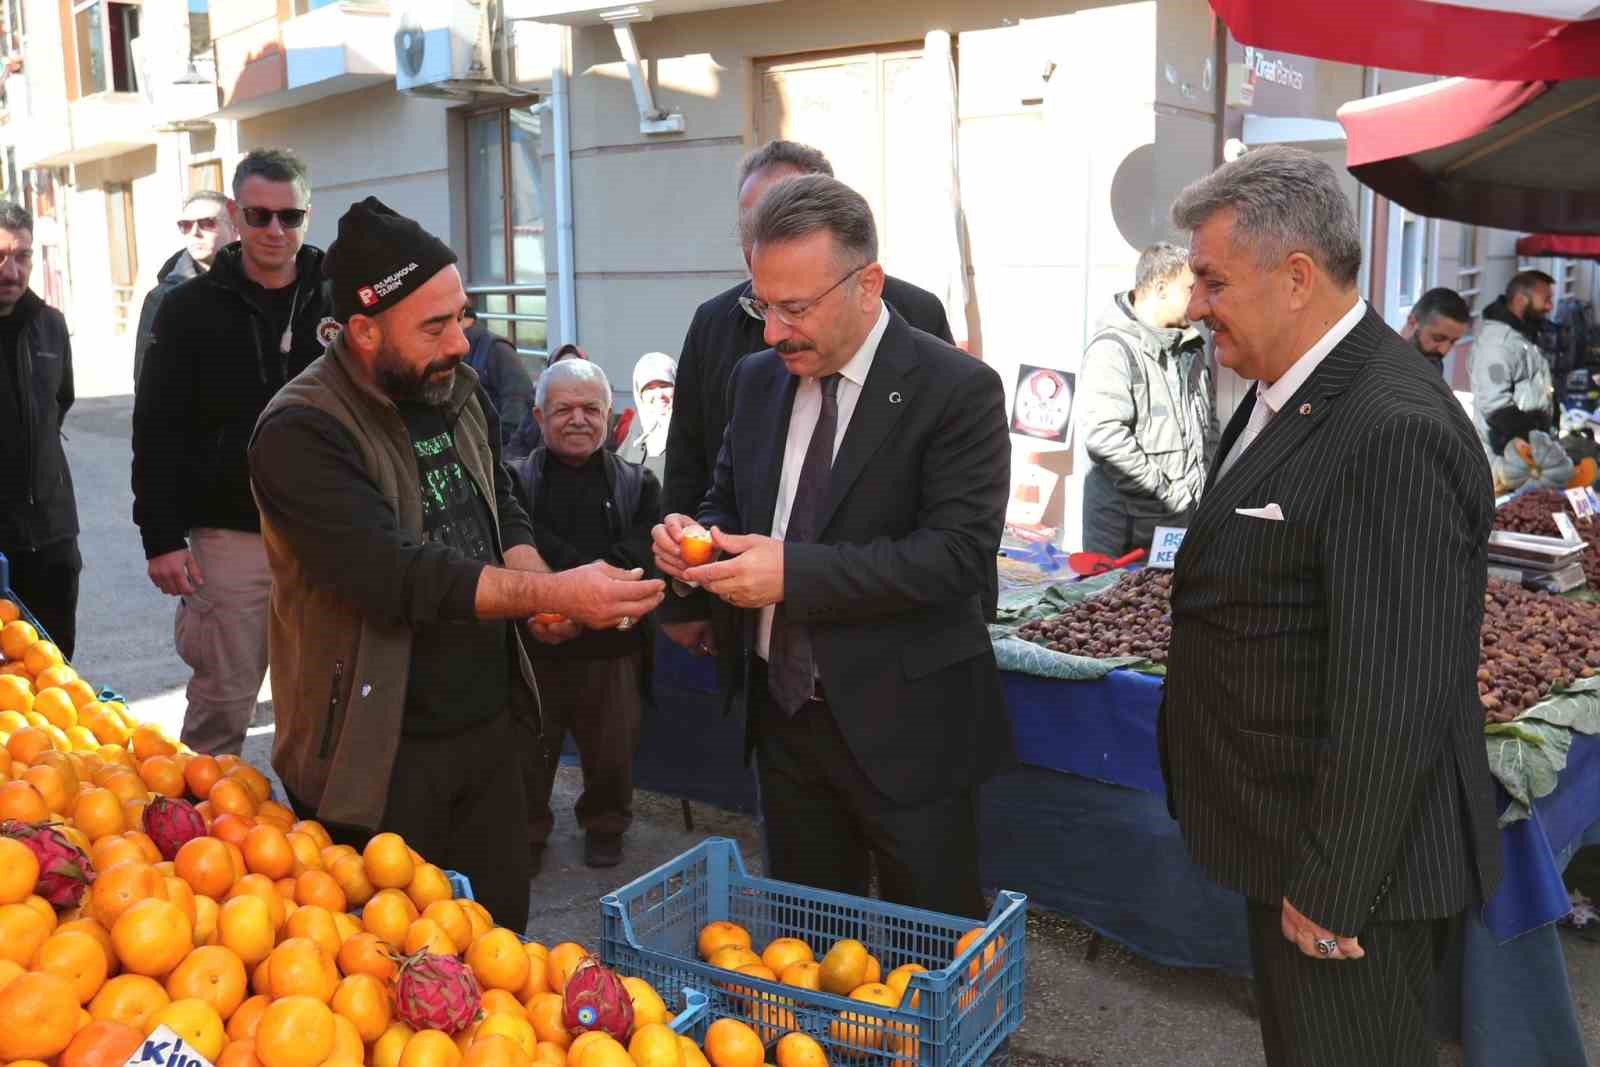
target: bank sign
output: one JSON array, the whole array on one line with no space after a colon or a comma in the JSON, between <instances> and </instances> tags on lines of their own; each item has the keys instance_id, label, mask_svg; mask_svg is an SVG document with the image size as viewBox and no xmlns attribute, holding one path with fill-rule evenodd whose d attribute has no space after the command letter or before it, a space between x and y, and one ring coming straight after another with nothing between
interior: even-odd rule
<instances>
[{"instance_id":1,"label":"bank sign","mask_svg":"<svg viewBox=\"0 0 1600 1067\"><path fill-rule=\"evenodd\" d=\"M1226 120L1228 136L1239 137L1245 113L1277 118L1316 118L1331 117L1317 114L1316 83L1317 61L1310 58L1243 45L1230 37L1228 44L1228 109Z\"/></svg>"}]
</instances>

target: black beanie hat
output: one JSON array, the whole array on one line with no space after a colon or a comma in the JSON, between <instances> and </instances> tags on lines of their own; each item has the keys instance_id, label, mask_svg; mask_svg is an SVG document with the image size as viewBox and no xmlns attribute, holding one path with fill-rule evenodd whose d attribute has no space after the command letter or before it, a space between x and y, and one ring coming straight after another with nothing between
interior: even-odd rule
<instances>
[{"instance_id":1,"label":"black beanie hat","mask_svg":"<svg viewBox=\"0 0 1600 1067\"><path fill-rule=\"evenodd\" d=\"M352 205L339 221L337 237L326 253L322 273L331 282L335 317L343 324L356 314L375 315L395 305L444 268L458 261L455 254L449 247L414 221L394 212L373 196Z\"/></svg>"}]
</instances>

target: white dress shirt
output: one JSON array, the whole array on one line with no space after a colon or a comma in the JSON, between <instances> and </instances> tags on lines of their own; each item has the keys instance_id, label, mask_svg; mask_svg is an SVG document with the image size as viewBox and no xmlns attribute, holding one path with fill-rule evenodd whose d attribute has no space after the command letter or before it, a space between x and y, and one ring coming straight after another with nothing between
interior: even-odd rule
<instances>
[{"instance_id":1,"label":"white dress shirt","mask_svg":"<svg viewBox=\"0 0 1600 1067\"><path fill-rule=\"evenodd\" d=\"M1368 304L1359 297L1354 306L1273 383L1256 383L1255 404L1246 426L1235 441L1218 473L1219 478L1227 473L1271 420L1293 397L1325 359L1365 316Z\"/></svg>"},{"instance_id":2,"label":"white dress shirt","mask_svg":"<svg viewBox=\"0 0 1600 1067\"><path fill-rule=\"evenodd\" d=\"M818 379L807 377L798 382L786 438L784 456L770 534L774 539L783 540L806 453L821 413L822 395ZM882 338L889 324L890 317L887 305L881 305L878 319L858 350L840 371L841 376L836 393L837 415L833 454L837 456ZM767 660L774 607L761 608L758 626L757 654Z\"/></svg>"}]
</instances>

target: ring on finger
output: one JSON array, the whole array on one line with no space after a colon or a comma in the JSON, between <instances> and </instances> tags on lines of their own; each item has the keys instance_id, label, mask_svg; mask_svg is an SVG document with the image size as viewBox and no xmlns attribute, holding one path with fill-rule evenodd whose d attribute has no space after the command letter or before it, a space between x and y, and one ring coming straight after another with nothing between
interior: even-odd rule
<instances>
[{"instance_id":1,"label":"ring on finger","mask_svg":"<svg viewBox=\"0 0 1600 1067\"><path fill-rule=\"evenodd\" d=\"M1317 939L1314 944L1318 954L1324 958L1330 958L1338 954L1339 950L1339 944L1336 938L1327 938L1325 939Z\"/></svg>"}]
</instances>

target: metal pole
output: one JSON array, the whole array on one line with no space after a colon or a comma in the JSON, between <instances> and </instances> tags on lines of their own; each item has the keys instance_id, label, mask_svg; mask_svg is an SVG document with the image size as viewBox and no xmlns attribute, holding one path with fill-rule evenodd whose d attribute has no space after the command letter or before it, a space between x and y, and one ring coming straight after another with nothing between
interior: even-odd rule
<instances>
[{"instance_id":1,"label":"metal pole","mask_svg":"<svg viewBox=\"0 0 1600 1067\"><path fill-rule=\"evenodd\" d=\"M568 75L563 63L552 72L551 113L555 169L555 191L559 314L558 319L560 344L577 342L574 241L569 118L569 90ZM552 351L560 345L550 346Z\"/></svg>"}]
</instances>

